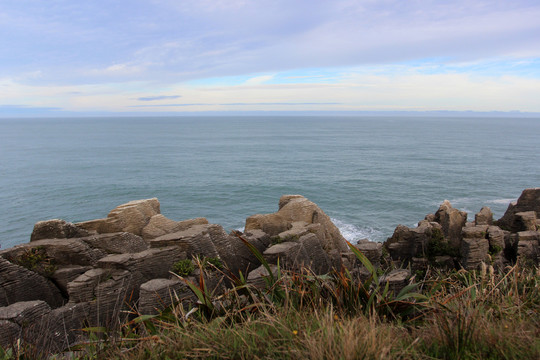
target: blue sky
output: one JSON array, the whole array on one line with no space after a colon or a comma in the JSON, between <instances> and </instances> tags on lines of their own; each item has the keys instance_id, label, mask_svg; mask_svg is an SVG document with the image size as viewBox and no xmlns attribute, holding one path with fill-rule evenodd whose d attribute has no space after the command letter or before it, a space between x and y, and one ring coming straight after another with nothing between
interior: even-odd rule
<instances>
[{"instance_id":1,"label":"blue sky","mask_svg":"<svg viewBox=\"0 0 540 360\"><path fill-rule=\"evenodd\" d=\"M33 113L54 114L195 112L218 111L426 111L432 110L540 112L540 1L417 1L287 0L258 1L230 0L62 1L2 0L0 8L0 116Z\"/></svg>"}]
</instances>

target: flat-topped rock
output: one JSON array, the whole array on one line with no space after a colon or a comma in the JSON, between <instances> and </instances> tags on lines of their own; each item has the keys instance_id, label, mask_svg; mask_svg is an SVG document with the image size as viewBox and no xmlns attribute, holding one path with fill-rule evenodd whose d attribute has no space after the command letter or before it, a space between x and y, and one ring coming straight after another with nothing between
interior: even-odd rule
<instances>
[{"instance_id":1,"label":"flat-topped rock","mask_svg":"<svg viewBox=\"0 0 540 360\"><path fill-rule=\"evenodd\" d=\"M180 221L174 221L165 217L163 214L158 214L151 217L148 224L143 228L142 233L142 237L145 239L153 239L164 235L181 231L186 230L191 227L195 225L201 225L208 224L208 220L205 218L198 218Z\"/></svg>"},{"instance_id":2,"label":"flat-topped rock","mask_svg":"<svg viewBox=\"0 0 540 360\"><path fill-rule=\"evenodd\" d=\"M51 219L53 220L40 221L35 224L29 241L34 241L44 239L53 239L74 238L87 236L90 235L88 231L73 224L59 219Z\"/></svg>"}]
</instances>

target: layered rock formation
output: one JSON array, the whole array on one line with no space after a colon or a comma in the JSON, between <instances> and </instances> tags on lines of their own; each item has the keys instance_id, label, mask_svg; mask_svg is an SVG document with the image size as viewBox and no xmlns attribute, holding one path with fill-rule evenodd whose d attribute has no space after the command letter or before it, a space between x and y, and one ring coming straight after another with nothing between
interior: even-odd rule
<instances>
[{"instance_id":1,"label":"layered rock formation","mask_svg":"<svg viewBox=\"0 0 540 360\"><path fill-rule=\"evenodd\" d=\"M74 224L56 219L36 223L29 243L0 251L0 346L11 346L19 339L34 342L36 338L53 351L60 351L84 338L82 328L90 326L110 326L120 323L134 307L141 313L152 314L176 302L188 308L197 300L185 280L197 284L202 277L209 291L219 294L230 285L230 279L242 273L249 284L264 287L268 271L244 243L252 245L268 262L273 273L279 268L298 271L307 266L314 274L324 274L344 267L361 277L365 270L349 249L345 240L328 216L314 203L299 195L284 195L279 201L278 212L254 215L247 219L244 232L228 234L220 225L210 224L203 218L175 221L161 215L158 199L137 200L119 206L111 211L106 218ZM392 261L399 265L411 265L412 271L432 267L476 269L483 263L492 263L500 267L518 261L535 264L540 262L538 212L540 208L540 188L526 190L499 221L494 221L490 208L483 207L472 222L467 222L467 215L445 201L434 214L427 215L414 229L400 225L384 244L362 241L355 245L375 266ZM396 293L407 284L411 275L409 270L397 269L380 278Z\"/></svg>"}]
</instances>

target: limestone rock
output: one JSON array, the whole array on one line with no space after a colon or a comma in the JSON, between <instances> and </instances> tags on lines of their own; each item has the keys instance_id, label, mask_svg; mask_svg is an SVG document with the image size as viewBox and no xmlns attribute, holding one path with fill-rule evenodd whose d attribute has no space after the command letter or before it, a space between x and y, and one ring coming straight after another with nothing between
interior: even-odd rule
<instances>
[{"instance_id":1,"label":"limestone rock","mask_svg":"<svg viewBox=\"0 0 540 360\"><path fill-rule=\"evenodd\" d=\"M367 240L361 240L354 246L363 253L374 266L378 267L380 263L380 260L382 256L382 249L383 245L382 243L374 242Z\"/></svg>"},{"instance_id":2,"label":"limestone rock","mask_svg":"<svg viewBox=\"0 0 540 360\"><path fill-rule=\"evenodd\" d=\"M262 265L257 268L248 274L247 283L261 289L266 287L267 285L265 278L269 278L270 274L266 268ZM277 275L277 266L269 263L269 267L274 277L278 276Z\"/></svg>"},{"instance_id":3,"label":"limestone rock","mask_svg":"<svg viewBox=\"0 0 540 360\"><path fill-rule=\"evenodd\" d=\"M163 279L153 279L142 284L140 288L139 311L142 314L157 314L164 309L172 305L177 301L184 302L192 302L196 301L196 297L185 283L179 279Z\"/></svg>"},{"instance_id":4,"label":"limestone rock","mask_svg":"<svg viewBox=\"0 0 540 360\"><path fill-rule=\"evenodd\" d=\"M84 229L80 228L73 224L59 219L51 219L53 220L41 221L36 223L32 232L31 236L30 241L34 241L44 239L53 239L74 238L87 236L90 234Z\"/></svg>"},{"instance_id":5,"label":"limestone rock","mask_svg":"<svg viewBox=\"0 0 540 360\"><path fill-rule=\"evenodd\" d=\"M467 221L467 213L454 208L452 206L448 200L445 200L440 206L438 210L435 215L435 221L441 224L444 236L453 247L459 248L461 240L461 230L465 225Z\"/></svg>"},{"instance_id":6,"label":"limestone rock","mask_svg":"<svg viewBox=\"0 0 540 360\"><path fill-rule=\"evenodd\" d=\"M537 219L535 211L528 211L526 212L520 212L515 214L514 220L513 227L515 231L537 231Z\"/></svg>"},{"instance_id":7,"label":"limestone rock","mask_svg":"<svg viewBox=\"0 0 540 360\"><path fill-rule=\"evenodd\" d=\"M464 238L461 243L462 266L467 270L473 270L478 269L481 263L487 261L487 259L489 248L489 241L484 238Z\"/></svg>"},{"instance_id":8,"label":"limestone rock","mask_svg":"<svg viewBox=\"0 0 540 360\"><path fill-rule=\"evenodd\" d=\"M185 252L188 258L197 255L209 257L217 257L218 255L217 249L212 241L211 232L216 231L215 227L220 225L195 225L185 230L161 236L157 238L150 240L150 244L151 248L170 246L174 246L179 247L180 251Z\"/></svg>"},{"instance_id":9,"label":"limestone rock","mask_svg":"<svg viewBox=\"0 0 540 360\"><path fill-rule=\"evenodd\" d=\"M304 197L299 195L285 195L280 198L279 205L279 209L276 213L263 215L253 215L246 220L245 231L260 229L271 236L275 236L293 228L295 222L302 222L308 225L313 224L319 224L316 232L322 243L323 248L328 252L335 250L346 252L348 248L345 240L337 228L326 214L315 204Z\"/></svg>"},{"instance_id":10,"label":"limestone rock","mask_svg":"<svg viewBox=\"0 0 540 360\"><path fill-rule=\"evenodd\" d=\"M51 310L50 306L46 302L39 300L30 301L18 302L5 307L0 307L0 320L6 320L11 321L21 326L27 326L43 316L47 315Z\"/></svg>"},{"instance_id":11,"label":"limestone rock","mask_svg":"<svg viewBox=\"0 0 540 360\"><path fill-rule=\"evenodd\" d=\"M478 225L492 225L493 223L493 214L490 208L486 206L484 206L480 211L480 212L475 215L475 224Z\"/></svg>"},{"instance_id":12,"label":"limestone rock","mask_svg":"<svg viewBox=\"0 0 540 360\"><path fill-rule=\"evenodd\" d=\"M536 215L536 219L540 217L540 188L531 188L529 189L525 189L520 196L517 201L510 203L508 208L502 218L497 221L497 224L502 228L514 231L522 231L517 224L514 224L516 214L522 212L534 211Z\"/></svg>"},{"instance_id":13,"label":"limestone rock","mask_svg":"<svg viewBox=\"0 0 540 360\"><path fill-rule=\"evenodd\" d=\"M430 222L424 220L419 223L417 228L409 228L403 225L398 225L393 233L392 237L388 238L384 245L394 260L404 260L408 262L415 257L423 257L425 256L428 244L437 231L441 233L441 225L435 222Z\"/></svg>"},{"instance_id":14,"label":"limestone rock","mask_svg":"<svg viewBox=\"0 0 540 360\"><path fill-rule=\"evenodd\" d=\"M21 332L21 327L15 323L8 321L4 320L0 320L0 346L4 349L11 348L9 347L15 348Z\"/></svg>"},{"instance_id":15,"label":"limestone rock","mask_svg":"<svg viewBox=\"0 0 540 360\"><path fill-rule=\"evenodd\" d=\"M462 237L465 238L470 239L487 238L487 233L489 226L487 225L475 225L477 226L464 227L462 230Z\"/></svg>"},{"instance_id":16,"label":"limestone rock","mask_svg":"<svg viewBox=\"0 0 540 360\"><path fill-rule=\"evenodd\" d=\"M101 219L93 220L76 224L78 227L99 233L129 232L140 236L152 217L160 213L160 205L157 198L141 200L135 200L119 206L112 210L105 219Z\"/></svg>"},{"instance_id":17,"label":"limestone rock","mask_svg":"<svg viewBox=\"0 0 540 360\"><path fill-rule=\"evenodd\" d=\"M55 308L61 306L64 300L59 290L51 281L36 273L20 266L13 264L0 257L0 306L7 306L14 303L22 301L41 300L45 301L50 307Z\"/></svg>"},{"instance_id":18,"label":"limestone rock","mask_svg":"<svg viewBox=\"0 0 540 360\"><path fill-rule=\"evenodd\" d=\"M103 269L108 269L127 270L134 276L139 273L141 281L145 282L154 278L164 278L168 276L173 264L178 261L186 258L186 254L180 251L177 247L172 246L163 248L152 248L138 253L128 254L120 254L110 255L101 259L97 265Z\"/></svg>"},{"instance_id":19,"label":"limestone rock","mask_svg":"<svg viewBox=\"0 0 540 360\"><path fill-rule=\"evenodd\" d=\"M411 276L411 272L407 269L395 269L389 273L380 277L379 282L382 286L386 286L386 283L388 283L389 291L394 293L396 295L406 286L408 285L409 280Z\"/></svg>"},{"instance_id":20,"label":"limestone rock","mask_svg":"<svg viewBox=\"0 0 540 360\"><path fill-rule=\"evenodd\" d=\"M98 234L83 238L80 239L92 248L101 250L106 253L110 254L131 253L136 253L148 249L149 245L141 237L128 232L120 232L114 233Z\"/></svg>"},{"instance_id":21,"label":"limestone rock","mask_svg":"<svg viewBox=\"0 0 540 360\"><path fill-rule=\"evenodd\" d=\"M292 269L297 270L309 261L309 257L301 243L297 242L284 242L269 247L263 254L268 263L277 265L278 261L281 267L285 269Z\"/></svg>"},{"instance_id":22,"label":"limestone rock","mask_svg":"<svg viewBox=\"0 0 540 360\"><path fill-rule=\"evenodd\" d=\"M91 266L70 265L72 266L67 266L59 268L53 273L51 277L54 282L59 289L66 298L68 295L67 284L74 280L79 276L92 268Z\"/></svg>"},{"instance_id":23,"label":"limestone rock","mask_svg":"<svg viewBox=\"0 0 540 360\"><path fill-rule=\"evenodd\" d=\"M147 225L143 228L142 232L142 236L145 240L152 239L156 238L160 236L185 230L195 225L203 225L208 224L208 220L204 218L198 218L181 221L174 221L165 217L161 214L158 214L151 217Z\"/></svg>"},{"instance_id":24,"label":"limestone rock","mask_svg":"<svg viewBox=\"0 0 540 360\"><path fill-rule=\"evenodd\" d=\"M307 268L311 269L315 274L324 274L328 273L332 269L333 265L331 260L326 252L325 252L320 240L315 234L309 233L304 235L299 238L299 242L302 246L306 252L307 258L304 264Z\"/></svg>"},{"instance_id":25,"label":"limestone rock","mask_svg":"<svg viewBox=\"0 0 540 360\"><path fill-rule=\"evenodd\" d=\"M93 266L98 260L107 254L99 249L93 249L80 239L73 238L69 239L45 239L34 241L30 243L19 245L9 249L0 252L0 256L14 262L22 257L28 256L32 256L30 252L37 250L53 262L56 266L69 265Z\"/></svg>"}]
</instances>

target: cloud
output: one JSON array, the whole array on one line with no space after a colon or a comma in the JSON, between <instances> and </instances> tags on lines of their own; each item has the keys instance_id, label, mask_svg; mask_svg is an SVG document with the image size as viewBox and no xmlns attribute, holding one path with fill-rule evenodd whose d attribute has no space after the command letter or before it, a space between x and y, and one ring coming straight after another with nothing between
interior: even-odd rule
<instances>
[{"instance_id":1,"label":"cloud","mask_svg":"<svg viewBox=\"0 0 540 360\"><path fill-rule=\"evenodd\" d=\"M180 98L182 96L176 95L162 95L160 96L153 96L141 97L137 98L137 100L142 101L150 101L167 100Z\"/></svg>"}]
</instances>

